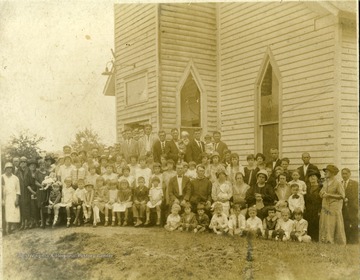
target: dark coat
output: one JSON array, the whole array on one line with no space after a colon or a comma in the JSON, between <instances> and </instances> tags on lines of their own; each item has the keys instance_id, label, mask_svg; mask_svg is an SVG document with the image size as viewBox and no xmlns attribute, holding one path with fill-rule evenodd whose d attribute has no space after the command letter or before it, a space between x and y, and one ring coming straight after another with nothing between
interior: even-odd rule
<instances>
[{"instance_id":1,"label":"dark coat","mask_svg":"<svg viewBox=\"0 0 360 280\"><path fill-rule=\"evenodd\" d=\"M214 150L219 153L220 157L220 163L223 160L224 156L224 151L228 149L227 143L226 145L223 141L220 141L216 149L216 143L214 143Z\"/></svg>"},{"instance_id":2,"label":"dark coat","mask_svg":"<svg viewBox=\"0 0 360 280\"><path fill-rule=\"evenodd\" d=\"M344 223L347 241L349 243L358 243L358 224L359 222L358 217L359 205L358 182L350 179L346 187L345 192L345 197L347 200L343 205L342 214L343 212Z\"/></svg>"},{"instance_id":3,"label":"dark coat","mask_svg":"<svg viewBox=\"0 0 360 280\"><path fill-rule=\"evenodd\" d=\"M309 166L308 166L306 174L304 174L304 172L303 165L297 168L299 172L300 177L299 179L305 182L309 181L308 180L308 175L311 169L313 171L319 172L319 171L318 167L310 163L309 162Z\"/></svg>"},{"instance_id":4,"label":"dark coat","mask_svg":"<svg viewBox=\"0 0 360 280\"><path fill-rule=\"evenodd\" d=\"M169 141L166 141L165 139L165 147L164 151L162 151L161 146L161 142L158 140L154 143L153 148L153 152L154 162L155 162L161 163L161 154L166 154L167 148L168 150Z\"/></svg>"},{"instance_id":5,"label":"dark coat","mask_svg":"<svg viewBox=\"0 0 360 280\"><path fill-rule=\"evenodd\" d=\"M178 159L179 150L176 144L173 140L169 141L168 142L168 146L166 147L165 152L167 155L168 159L172 159L176 163Z\"/></svg>"},{"instance_id":6,"label":"dark coat","mask_svg":"<svg viewBox=\"0 0 360 280\"><path fill-rule=\"evenodd\" d=\"M201 155L205 150L205 146L204 142L200 141L202 148L200 148L196 141L194 139L190 141L186 148L186 160L189 164L190 161L193 161L200 165L201 162Z\"/></svg>"},{"instance_id":7,"label":"dark coat","mask_svg":"<svg viewBox=\"0 0 360 280\"><path fill-rule=\"evenodd\" d=\"M191 193L191 185L190 180L187 176L183 176L182 179L182 196L179 195L179 187L177 179L177 176L175 176L170 179L168 188L169 190L169 195L170 205L172 205L176 198L177 199L181 201L184 200L189 201Z\"/></svg>"}]
</instances>

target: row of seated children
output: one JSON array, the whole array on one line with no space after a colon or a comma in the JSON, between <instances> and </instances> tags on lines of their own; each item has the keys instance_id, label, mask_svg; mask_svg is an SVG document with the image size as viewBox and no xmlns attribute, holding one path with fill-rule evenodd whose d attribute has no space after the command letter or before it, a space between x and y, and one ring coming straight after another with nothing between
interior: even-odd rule
<instances>
[{"instance_id":1,"label":"row of seated children","mask_svg":"<svg viewBox=\"0 0 360 280\"><path fill-rule=\"evenodd\" d=\"M174 204L171 209L171 213L168 217L166 222L165 229L169 231L179 230L197 233L201 232L212 231L217 234L229 234L232 236L238 235L252 237L259 237L267 239L272 239L284 241L291 240L302 242L311 242L311 237L307 235L307 221L303 219L303 212L298 208L293 211L294 220L290 219L290 209L283 209L281 213L281 218L277 218L275 207L269 207L267 216L263 221L255 215L258 213L256 207L250 207L248 210L249 217L247 220L241 213L241 209L239 205L233 205L232 214L228 217L223 211L223 205L217 202L214 206L214 212L211 221L205 212L205 207L202 203L197 206L197 214L192 213L190 204L186 205L182 216L179 215L181 208L178 204Z\"/></svg>"},{"instance_id":2,"label":"row of seated children","mask_svg":"<svg viewBox=\"0 0 360 280\"><path fill-rule=\"evenodd\" d=\"M104 226L108 226L111 221L111 226L120 225L127 226L129 213L132 209L133 216L136 221L134 226L138 226L143 223L142 218L146 215L145 226L150 223L150 210L155 208L157 216L156 225L160 225L161 209L164 194L158 177L154 176L151 181L152 188L146 188L144 177L138 177L138 188L132 189L128 180L122 179L119 184L117 179L109 180L108 186L104 186L104 180L100 176L96 183L99 184L95 190L93 184L85 184L85 180L79 179L78 181L76 191L72 186L71 178L66 178L64 182L65 185L60 192L60 184L53 183L49 196L47 225L50 225L50 215L53 210L54 212L53 226L56 226L58 222L59 212L61 208L65 208L67 220L67 227L71 226L71 211L75 216L73 224L79 226L81 218L79 214L83 214L85 224L89 223L92 216L93 218L93 225L95 228L100 221L100 212L104 214Z\"/></svg>"}]
</instances>

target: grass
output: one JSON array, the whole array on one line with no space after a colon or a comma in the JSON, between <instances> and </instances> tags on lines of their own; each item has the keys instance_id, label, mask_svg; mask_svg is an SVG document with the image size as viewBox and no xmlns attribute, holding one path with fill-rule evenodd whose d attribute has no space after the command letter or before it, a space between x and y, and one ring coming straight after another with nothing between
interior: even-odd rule
<instances>
[{"instance_id":1,"label":"grass","mask_svg":"<svg viewBox=\"0 0 360 280\"><path fill-rule=\"evenodd\" d=\"M217 236L213 234L196 234L176 232L170 233L158 228L143 229L123 228L110 229L100 227L95 230L80 228L69 230L60 228L54 231L42 231L37 229L23 233L19 233L4 239L4 264L13 268L4 270L4 279L30 279L50 279L156 279L359 279L359 251L356 245L346 246L330 245L314 243L306 244L290 242L280 242L261 240L249 240L239 237ZM40 259L35 258L21 259L11 254L20 249L24 252L36 254L87 254L92 257L101 254L109 254L113 257L53 258ZM12 248L11 252L7 251Z\"/></svg>"}]
</instances>

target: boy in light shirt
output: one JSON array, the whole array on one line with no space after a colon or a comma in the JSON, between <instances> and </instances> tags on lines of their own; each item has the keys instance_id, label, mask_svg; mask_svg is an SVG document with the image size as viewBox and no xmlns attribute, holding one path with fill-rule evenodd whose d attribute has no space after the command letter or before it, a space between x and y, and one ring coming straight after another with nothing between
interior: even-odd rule
<instances>
[{"instance_id":1,"label":"boy in light shirt","mask_svg":"<svg viewBox=\"0 0 360 280\"><path fill-rule=\"evenodd\" d=\"M245 232L248 237L261 237L262 235L262 229L263 227L262 222L260 218L256 216L257 214L257 210L256 206L255 206L248 208L248 213L250 217L246 220Z\"/></svg>"},{"instance_id":2,"label":"boy in light shirt","mask_svg":"<svg viewBox=\"0 0 360 280\"><path fill-rule=\"evenodd\" d=\"M282 217L278 220L277 224L273 233L273 238L274 236L275 240L286 241L290 239L290 235L293 229L294 221L290 219L290 210L288 209L283 209L281 213Z\"/></svg>"}]
</instances>

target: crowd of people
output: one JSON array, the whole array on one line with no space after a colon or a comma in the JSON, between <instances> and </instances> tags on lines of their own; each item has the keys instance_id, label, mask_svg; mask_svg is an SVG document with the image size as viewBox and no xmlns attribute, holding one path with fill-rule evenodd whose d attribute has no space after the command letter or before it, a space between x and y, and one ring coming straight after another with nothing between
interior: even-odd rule
<instances>
[{"instance_id":1,"label":"crowd of people","mask_svg":"<svg viewBox=\"0 0 360 280\"><path fill-rule=\"evenodd\" d=\"M130 129L124 130L122 142L101 149L94 147L90 150L75 151L68 145L64 146L62 155L30 159L20 155L5 163L2 178L3 217L6 223L5 233L39 227L77 226L86 225L99 226L162 226L169 231L177 230L197 233L204 232L257 237L284 241L291 240L302 242L316 241L342 244L358 242L358 182L351 179L351 171L345 167L341 170L342 181L335 177L341 171L334 165L330 164L323 168L323 178L318 167L311 163L310 153L304 152L301 156L304 164L293 170L289 170L289 158L279 158L278 148L270 149L271 159L267 162L263 153L250 154L246 157L247 165L242 167L237 153L232 153L221 139L221 132L216 132L201 139L201 130L195 130L191 140L187 132L182 132L180 139L178 129L171 129L171 141L165 131L160 131L155 135L150 124L145 126L141 133Z\"/></svg>"}]
</instances>

